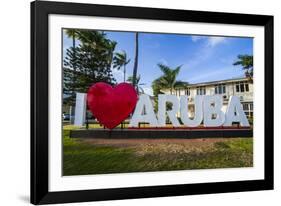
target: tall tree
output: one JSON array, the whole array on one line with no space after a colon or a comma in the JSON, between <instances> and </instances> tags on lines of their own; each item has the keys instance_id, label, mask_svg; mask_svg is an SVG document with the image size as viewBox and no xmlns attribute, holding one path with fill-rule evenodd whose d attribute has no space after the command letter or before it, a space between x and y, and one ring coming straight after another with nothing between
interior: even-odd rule
<instances>
[{"instance_id":1,"label":"tall tree","mask_svg":"<svg viewBox=\"0 0 281 206\"><path fill-rule=\"evenodd\" d=\"M136 84L135 82L136 89L138 94L143 93L144 93L144 89L141 87L146 84L142 83L140 83L141 76L139 74L136 78ZM133 76L129 76L127 80L128 82L133 83Z\"/></svg>"},{"instance_id":2,"label":"tall tree","mask_svg":"<svg viewBox=\"0 0 281 206\"><path fill-rule=\"evenodd\" d=\"M72 38L72 47L75 48L76 46L76 39L78 38L79 34L78 30L76 29L66 29L65 34L66 32L66 35L70 38Z\"/></svg>"},{"instance_id":3,"label":"tall tree","mask_svg":"<svg viewBox=\"0 0 281 206\"><path fill-rule=\"evenodd\" d=\"M137 75L138 61L138 53L139 41L138 43L139 39L139 34L137 31L135 34L135 57L134 61L133 76L132 83L135 88Z\"/></svg>"},{"instance_id":4,"label":"tall tree","mask_svg":"<svg viewBox=\"0 0 281 206\"><path fill-rule=\"evenodd\" d=\"M63 82L63 91L65 98L64 97L65 103L66 103L70 106L73 106L75 103L76 90L77 78L77 63L78 57L77 59L77 54L79 50L77 47L71 47L66 50L66 55L64 58L63 77L64 81Z\"/></svg>"},{"instance_id":5,"label":"tall tree","mask_svg":"<svg viewBox=\"0 0 281 206\"><path fill-rule=\"evenodd\" d=\"M181 66L178 66L175 68L174 69L170 67L163 64L158 64L158 66L163 73L163 75L154 81L153 84L154 85L156 92L158 88L159 92L162 89L168 89L170 90L170 94L172 94L175 88L178 87L182 87L186 85L188 83L181 81L177 81L177 77L180 71Z\"/></svg>"},{"instance_id":6,"label":"tall tree","mask_svg":"<svg viewBox=\"0 0 281 206\"><path fill-rule=\"evenodd\" d=\"M250 79L254 78L253 77L253 55L249 55L245 54L247 55L238 55L238 59L233 63L234 66L238 65L242 66L242 69L245 70L245 76Z\"/></svg>"},{"instance_id":7,"label":"tall tree","mask_svg":"<svg viewBox=\"0 0 281 206\"><path fill-rule=\"evenodd\" d=\"M65 31L66 35L70 38L72 38L72 65L74 72L76 72L77 63L76 50L76 39L79 38L79 31L76 29L66 29ZM75 82L75 79L74 80Z\"/></svg>"},{"instance_id":8,"label":"tall tree","mask_svg":"<svg viewBox=\"0 0 281 206\"><path fill-rule=\"evenodd\" d=\"M172 94L174 89L178 87L183 87L187 85L189 83L181 81L177 81L177 77L180 71L181 66L179 66L174 69L162 64L158 64L159 67L163 73L163 75L156 79L152 82L153 95L156 97L160 94L163 94L163 91L160 90L164 89L168 89L170 90L170 94ZM154 99L155 103L154 106L154 110L157 111L158 109L158 98L156 98ZM166 105L168 109L171 109L172 105L168 103Z\"/></svg>"},{"instance_id":9,"label":"tall tree","mask_svg":"<svg viewBox=\"0 0 281 206\"><path fill-rule=\"evenodd\" d=\"M66 29L65 31L66 35L70 38L72 38L72 55L71 53L72 59L72 65L73 71L75 74L77 65L76 46L76 39L78 38L79 34L78 30L74 29ZM75 95L75 90L71 84L76 81L75 77L76 76L68 72L65 73L66 77L68 80L68 81L72 80L72 83L69 83L69 87L71 99L73 99ZM70 102L69 115L70 113L70 122L72 122L73 104L73 102Z\"/></svg>"},{"instance_id":10,"label":"tall tree","mask_svg":"<svg viewBox=\"0 0 281 206\"><path fill-rule=\"evenodd\" d=\"M113 58L113 68L117 68L115 69L120 70L123 66L124 78L124 83L126 80L126 66L130 61L131 60L127 58L127 55L125 51L121 51L123 52L117 52Z\"/></svg>"},{"instance_id":11,"label":"tall tree","mask_svg":"<svg viewBox=\"0 0 281 206\"><path fill-rule=\"evenodd\" d=\"M64 59L64 94L69 97L65 99L65 103L73 103L75 100L75 96L69 94L71 93L71 89L74 88L74 92L81 92L85 93L92 84L100 81L105 82L110 84L114 84L115 80L113 77L111 69L113 58L114 51L116 46L116 42L112 41L106 37L106 34L98 31L86 30L80 30L78 38L80 42L78 46L67 49L66 55ZM74 61L77 66L76 70L73 69ZM74 52L76 59L74 58Z\"/></svg>"}]
</instances>

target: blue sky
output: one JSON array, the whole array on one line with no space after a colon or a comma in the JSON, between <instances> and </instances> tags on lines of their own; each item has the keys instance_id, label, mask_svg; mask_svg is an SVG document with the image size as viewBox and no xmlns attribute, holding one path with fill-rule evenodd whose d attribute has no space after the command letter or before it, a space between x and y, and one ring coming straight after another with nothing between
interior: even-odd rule
<instances>
[{"instance_id":1,"label":"blue sky","mask_svg":"<svg viewBox=\"0 0 281 206\"><path fill-rule=\"evenodd\" d=\"M182 65L178 78L178 80L186 81L190 83L195 83L241 77L245 74L239 66L233 66L232 64L236 59L238 54L253 54L253 39L251 38L228 37L210 36L198 36L183 34L165 34L139 33L139 57L138 72L141 76L141 83L145 84L143 87L146 93L152 94L151 84L154 79L158 78L162 74L157 65L159 62L165 64L173 68L177 66ZM126 51L128 58L132 60L127 66L127 76L132 75L133 69L135 50L135 33L129 32L106 32L108 38L117 42L116 51ZM113 70L114 77L115 77L118 83L123 81L123 70ZM65 34L63 38L64 42L63 46L64 51L71 46L72 42Z\"/></svg>"}]
</instances>

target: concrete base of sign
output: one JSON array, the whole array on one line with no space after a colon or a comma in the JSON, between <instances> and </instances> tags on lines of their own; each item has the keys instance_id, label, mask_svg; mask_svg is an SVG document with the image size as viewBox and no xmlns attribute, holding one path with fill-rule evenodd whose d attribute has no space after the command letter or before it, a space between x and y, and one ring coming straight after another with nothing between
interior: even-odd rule
<instances>
[{"instance_id":1,"label":"concrete base of sign","mask_svg":"<svg viewBox=\"0 0 281 206\"><path fill-rule=\"evenodd\" d=\"M194 129L115 129L111 130L103 129L93 129L73 130L69 133L71 138L99 138L124 139L129 138L127 139L136 138L144 139L148 138L150 139L157 138L184 138L188 139L201 138L221 138L244 137L253 137L253 131L251 128L227 129L221 129L217 128L204 130L198 128L198 129L192 128Z\"/></svg>"}]
</instances>

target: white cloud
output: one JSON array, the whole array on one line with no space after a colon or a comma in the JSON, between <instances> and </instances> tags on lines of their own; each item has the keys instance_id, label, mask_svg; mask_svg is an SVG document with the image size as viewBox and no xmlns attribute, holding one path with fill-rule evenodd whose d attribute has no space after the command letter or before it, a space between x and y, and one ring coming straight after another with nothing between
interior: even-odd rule
<instances>
[{"instance_id":1,"label":"white cloud","mask_svg":"<svg viewBox=\"0 0 281 206\"><path fill-rule=\"evenodd\" d=\"M226 40L226 38L225 37L213 36L208 37L206 36L191 36L191 40L194 42L204 41L206 42L206 46L209 47L213 47L217 45L225 42Z\"/></svg>"},{"instance_id":2,"label":"white cloud","mask_svg":"<svg viewBox=\"0 0 281 206\"><path fill-rule=\"evenodd\" d=\"M226 40L226 38L224 37L218 37L212 36L214 37L208 37L208 40L207 45L211 47L213 47L217 45L225 42Z\"/></svg>"},{"instance_id":3,"label":"white cloud","mask_svg":"<svg viewBox=\"0 0 281 206\"><path fill-rule=\"evenodd\" d=\"M191 40L194 42L196 42L203 39L206 39L206 37L202 36L191 36Z\"/></svg>"},{"instance_id":4,"label":"white cloud","mask_svg":"<svg viewBox=\"0 0 281 206\"><path fill-rule=\"evenodd\" d=\"M203 44L199 46L196 52L194 52L193 57L194 58L189 58L185 64L184 62L184 68L189 69L196 68L203 62L205 62L212 57L212 56L216 50L216 48L215 47L220 44L225 43L227 40L228 39L224 37L210 36L193 36L191 37L193 42L202 41L203 41Z\"/></svg>"},{"instance_id":5,"label":"white cloud","mask_svg":"<svg viewBox=\"0 0 281 206\"><path fill-rule=\"evenodd\" d=\"M213 55L214 51L214 49L208 48L206 48L206 46L201 47L194 53L193 53L192 57L187 60L188 61L183 64L184 65L183 68L190 69L195 68L203 62L205 62Z\"/></svg>"}]
</instances>

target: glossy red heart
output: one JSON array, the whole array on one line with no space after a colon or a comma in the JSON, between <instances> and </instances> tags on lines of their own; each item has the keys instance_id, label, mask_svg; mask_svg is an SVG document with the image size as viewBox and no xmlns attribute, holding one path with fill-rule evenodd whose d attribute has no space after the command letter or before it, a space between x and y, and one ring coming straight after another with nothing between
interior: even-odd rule
<instances>
[{"instance_id":1,"label":"glossy red heart","mask_svg":"<svg viewBox=\"0 0 281 206\"><path fill-rule=\"evenodd\" d=\"M137 95L136 91L132 85L127 83L121 83L113 87L111 85L101 82L100 82L91 86L88 91L87 96L87 101L89 108L98 121L106 127L110 129L113 129L129 116L135 107L137 100Z\"/></svg>"}]
</instances>

